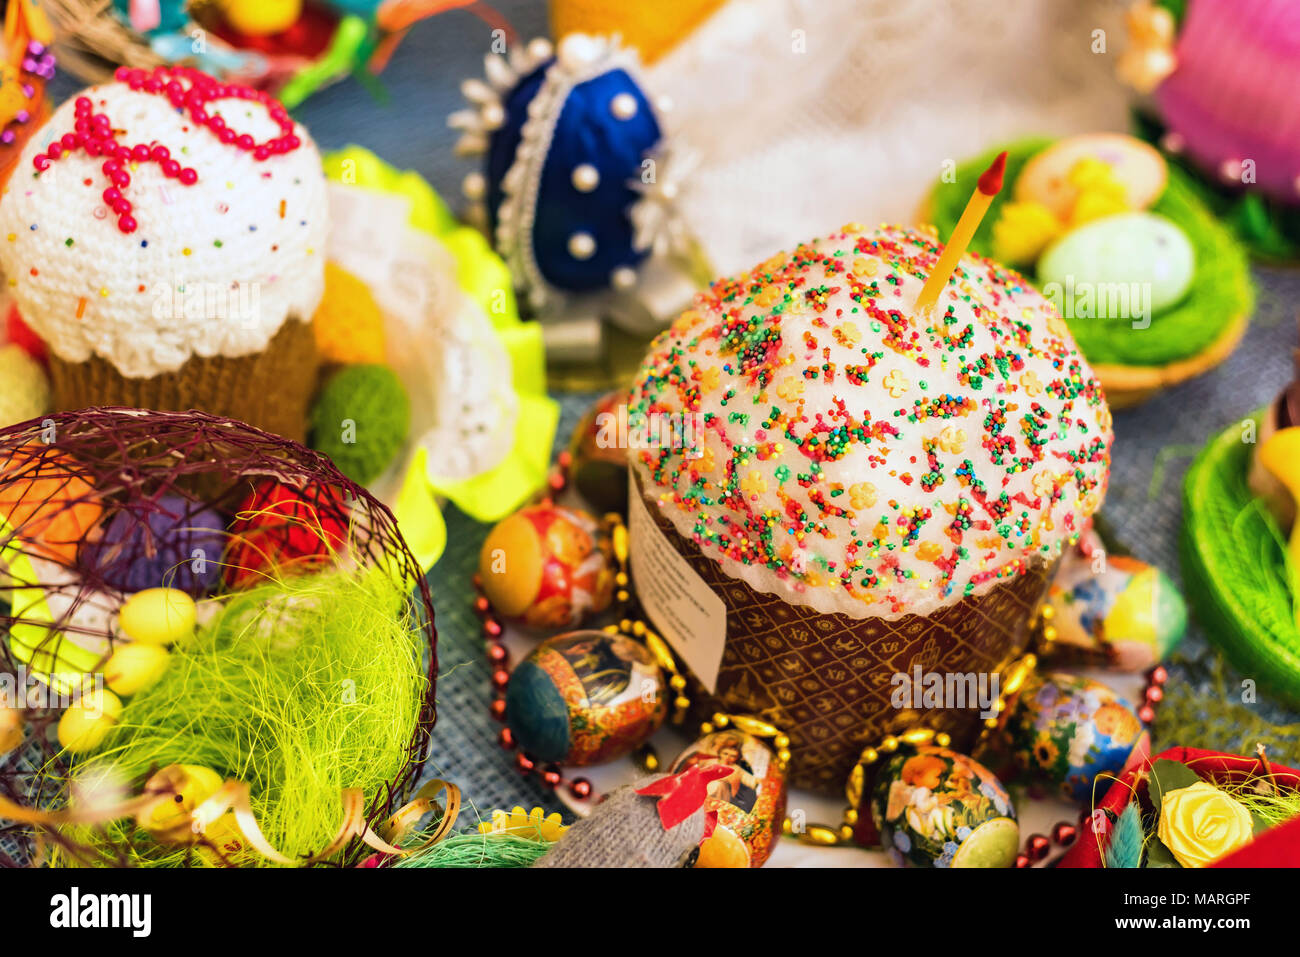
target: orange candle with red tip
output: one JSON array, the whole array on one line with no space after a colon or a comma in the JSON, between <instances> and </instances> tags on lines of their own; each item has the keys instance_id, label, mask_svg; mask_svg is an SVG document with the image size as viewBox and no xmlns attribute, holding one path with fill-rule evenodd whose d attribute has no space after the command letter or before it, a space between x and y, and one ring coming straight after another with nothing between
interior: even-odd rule
<instances>
[{"instance_id":1,"label":"orange candle with red tip","mask_svg":"<svg viewBox=\"0 0 1300 957\"><path fill-rule=\"evenodd\" d=\"M942 253L919 295L916 306L918 312L928 311L934 307L938 298L968 247L994 198L1002 190L1007 154L1004 150L978 179L977 188L967 205Z\"/></svg>"}]
</instances>

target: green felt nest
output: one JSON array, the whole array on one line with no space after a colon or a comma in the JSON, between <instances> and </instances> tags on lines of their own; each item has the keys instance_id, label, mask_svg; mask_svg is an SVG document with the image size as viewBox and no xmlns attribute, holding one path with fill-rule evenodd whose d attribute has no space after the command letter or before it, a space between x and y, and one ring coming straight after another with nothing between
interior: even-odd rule
<instances>
[{"instance_id":1,"label":"green felt nest","mask_svg":"<svg viewBox=\"0 0 1300 957\"><path fill-rule=\"evenodd\" d=\"M1089 363L1129 366L1161 366L1195 356L1211 347L1235 320L1253 311L1254 295L1245 251L1204 205L1193 182L1185 172L1171 164L1167 189L1149 210L1174 222L1187 236L1195 251L1196 271L1189 291L1179 304L1153 317L1150 328L1136 331L1128 319L1099 319L1069 323L1076 341ZM1002 148L996 149L963 164L956 170L956 182L937 184L929 198L929 217L945 240L952 232L980 176ZM993 225L999 220L1001 205L1014 193L1011 187L1030 158L1056 141L1036 136L1007 145L1006 181L1009 187L995 198L971 244L971 250L992 258Z\"/></svg>"},{"instance_id":2,"label":"green felt nest","mask_svg":"<svg viewBox=\"0 0 1300 957\"><path fill-rule=\"evenodd\" d=\"M1300 633L1296 620L1296 596L1284 536L1264 505L1252 495L1246 483L1254 445L1244 442L1242 424L1237 422L1212 439L1199 454L1185 477L1181 552L1187 599L1209 638L1243 674L1295 706L1300 706Z\"/></svg>"}]
</instances>

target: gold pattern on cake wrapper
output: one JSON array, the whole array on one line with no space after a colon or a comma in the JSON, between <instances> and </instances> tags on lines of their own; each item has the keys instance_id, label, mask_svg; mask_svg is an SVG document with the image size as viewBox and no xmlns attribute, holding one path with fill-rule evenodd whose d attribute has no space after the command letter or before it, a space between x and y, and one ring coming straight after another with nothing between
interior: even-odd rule
<instances>
[{"instance_id":1,"label":"gold pattern on cake wrapper","mask_svg":"<svg viewBox=\"0 0 1300 957\"><path fill-rule=\"evenodd\" d=\"M365 795L357 788L341 789L340 798L344 819L334 837L319 851L295 859L280 852L264 837L251 806L251 791L247 783L228 778L216 792L175 823L164 828L146 827L153 838L161 843L192 844L216 853L223 863L228 863L217 847L205 839L203 831L228 812L233 812L234 826L248 847L272 862L288 866L306 866L325 861L343 849L355 837L373 849L386 855L405 856L428 849L449 834L459 813L461 798L459 786L442 780L430 780L381 826L382 837L366 824ZM178 785L187 773L178 765L170 765L155 773L146 783L142 794L108 806L45 811L19 805L0 795L0 817L54 831L66 826L103 824L132 817L144 828L158 808L174 806ZM400 847L396 845L428 812L440 812L440 820L433 832L416 846ZM44 841L37 831L38 865L44 854ZM445 808L434 799L445 790Z\"/></svg>"},{"instance_id":2,"label":"gold pattern on cake wrapper","mask_svg":"<svg viewBox=\"0 0 1300 957\"><path fill-rule=\"evenodd\" d=\"M1054 566L1036 566L982 596L969 596L925 619L909 615L897 620L848 618L785 602L777 595L757 591L723 571L719 563L701 553L697 544L682 537L656 507L649 512L655 525L728 608L727 640L714 694L689 678L697 710L707 714L716 709L757 716L782 728L793 740L790 786L838 794L859 750L882 732L907 730L912 719L891 706L887 674L907 671L918 663L928 670L941 661L952 671L1001 672L1031 641L1029 622L1042 607ZM937 727L963 740L978 733L980 722L964 723L961 714L950 713L931 718ZM845 675L833 686L821 677L831 668ZM637 477L636 494L643 492Z\"/></svg>"}]
</instances>

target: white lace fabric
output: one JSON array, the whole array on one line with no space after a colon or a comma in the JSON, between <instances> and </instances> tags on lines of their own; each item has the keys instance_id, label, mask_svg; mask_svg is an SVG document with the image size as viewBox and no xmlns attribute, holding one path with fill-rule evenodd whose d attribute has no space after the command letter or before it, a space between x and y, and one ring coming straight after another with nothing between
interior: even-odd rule
<instances>
[{"instance_id":1,"label":"white lace fabric","mask_svg":"<svg viewBox=\"0 0 1300 957\"><path fill-rule=\"evenodd\" d=\"M776 250L828 232L848 221L911 223L946 162L959 162L999 142L1030 134L1057 134L1127 128L1125 91L1115 77L1115 64L1126 42L1122 24L1124 0L732 0L645 72L652 93L671 97L668 131L701 159L682 189L680 209L720 275L741 270Z\"/></svg>"}]
</instances>

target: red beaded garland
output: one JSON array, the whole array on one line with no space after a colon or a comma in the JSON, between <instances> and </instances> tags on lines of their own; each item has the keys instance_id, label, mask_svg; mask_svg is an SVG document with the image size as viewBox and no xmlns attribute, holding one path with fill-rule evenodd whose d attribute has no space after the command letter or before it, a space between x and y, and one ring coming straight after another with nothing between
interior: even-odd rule
<instances>
[{"instance_id":1,"label":"red beaded garland","mask_svg":"<svg viewBox=\"0 0 1300 957\"><path fill-rule=\"evenodd\" d=\"M237 85L221 83L215 78L191 67L156 67L149 71L137 68L118 67L114 79L127 84L133 91L166 96L176 109L186 111L193 122L210 130L222 143L232 144L261 161L297 149L302 141L293 133L294 124L283 105L264 92ZM118 228L127 235L137 228L131 204L120 194L132 181L123 164L157 162L165 176L188 186L198 183L198 172L173 160L167 146L141 143L130 146L120 143L108 115L95 112L91 99L82 95L74 101L75 117L74 130L51 142L45 151L32 159L37 175L47 170L52 162L79 149L92 157L108 157L100 168L112 186L104 191L103 199L118 217ZM262 104L282 135L258 144L250 134L236 134L219 115L209 114L204 106L213 101L232 98L251 100Z\"/></svg>"},{"instance_id":2,"label":"red beaded garland","mask_svg":"<svg viewBox=\"0 0 1300 957\"><path fill-rule=\"evenodd\" d=\"M1063 847L1066 847L1073 843L1077 836L1078 831L1076 826L1067 822L1062 821L1053 826L1051 835L1053 842Z\"/></svg>"},{"instance_id":3,"label":"red beaded garland","mask_svg":"<svg viewBox=\"0 0 1300 957\"><path fill-rule=\"evenodd\" d=\"M486 656L491 668L491 682L493 698L489 705L489 713L495 721L504 721L506 714L505 690L509 680L509 653L504 642L505 626L495 615L487 598L483 593L481 578L477 573L471 577L475 595L472 608L481 621L481 631L485 642ZM515 760L516 768L525 775L537 774L540 783L550 791L564 785L573 797L580 800L593 798L594 790L589 780L581 777L566 781L560 766L551 763L540 769L531 757L521 751L516 751ZM568 483L568 470L571 458L566 451L557 458L557 466L547 479L547 494L540 499L541 503L552 504L555 496L566 488ZM507 726L501 728L497 741L504 750L514 751L517 746L511 730Z\"/></svg>"}]
</instances>

